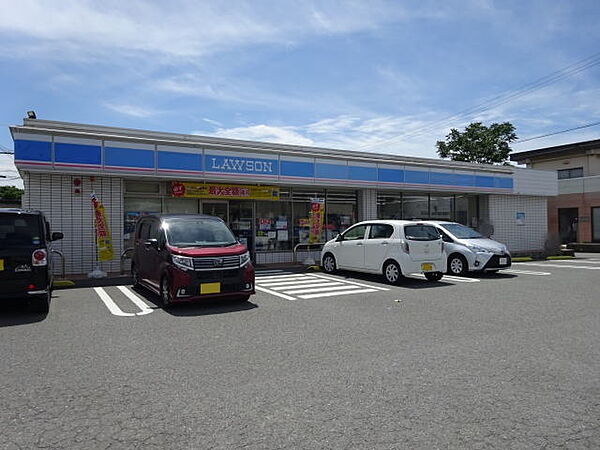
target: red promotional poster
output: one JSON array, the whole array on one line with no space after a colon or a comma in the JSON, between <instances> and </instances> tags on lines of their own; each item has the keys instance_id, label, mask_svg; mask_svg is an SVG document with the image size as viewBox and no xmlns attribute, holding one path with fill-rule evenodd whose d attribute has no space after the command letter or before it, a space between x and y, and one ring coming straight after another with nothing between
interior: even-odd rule
<instances>
[{"instance_id":1,"label":"red promotional poster","mask_svg":"<svg viewBox=\"0 0 600 450\"><path fill-rule=\"evenodd\" d=\"M324 222L325 204L325 200L318 198L312 198L311 201L310 222L309 243L316 243L320 240L322 235Z\"/></svg>"}]
</instances>

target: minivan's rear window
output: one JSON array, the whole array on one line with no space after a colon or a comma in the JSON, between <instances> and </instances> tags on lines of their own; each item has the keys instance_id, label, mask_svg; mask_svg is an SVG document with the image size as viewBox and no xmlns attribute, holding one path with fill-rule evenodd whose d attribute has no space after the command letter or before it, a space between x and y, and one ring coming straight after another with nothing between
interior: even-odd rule
<instances>
[{"instance_id":1,"label":"minivan's rear window","mask_svg":"<svg viewBox=\"0 0 600 450\"><path fill-rule=\"evenodd\" d=\"M16 248L25 246L41 245L43 237L43 230L41 229L39 217L34 215L4 213L0 215L0 248Z\"/></svg>"},{"instance_id":2,"label":"minivan's rear window","mask_svg":"<svg viewBox=\"0 0 600 450\"><path fill-rule=\"evenodd\" d=\"M432 226L426 225L408 225L404 227L404 229L406 238L410 240L429 241L436 240L440 239L440 235L436 228Z\"/></svg>"},{"instance_id":3,"label":"minivan's rear window","mask_svg":"<svg viewBox=\"0 0 600 450\"><path fill-rule=\"evenodd\" d=\"M163 223L163 228L166 230L167 240L170 245L177 247L217 247L233 245L237 243L236 239L229 229L223 222L212 219L186 219L184 220L173 220Z\"/></svg>"}]
</instances>

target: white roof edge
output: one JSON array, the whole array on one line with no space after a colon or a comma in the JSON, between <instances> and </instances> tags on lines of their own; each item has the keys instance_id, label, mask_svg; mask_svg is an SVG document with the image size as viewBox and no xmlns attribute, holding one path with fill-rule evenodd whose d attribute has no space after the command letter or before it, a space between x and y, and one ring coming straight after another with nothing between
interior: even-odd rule
<instances>
[{"instance_id":1,"label":"white roof edge","mask_svg":"<svg viewBox=\"0 0 600 450\"><path fill-rule=\"evenodd\" d=\"M515 170L515 166L500 166L460 162L445 160L379 153L362 152L350 150L325 148L242 140L195 135L183 134L104 126L35 119L23 119L23 125L13 125L9 127L11 132L43 132L87 137L144 141L149 141L166 145L185 145L204 146L256 151L286 153L296 155L300 152L303 156L324 157L341 157L348 160L387 163L400 163L432 167L474 169L481 171L511 174Z\"/></svg>"}]
</instances>

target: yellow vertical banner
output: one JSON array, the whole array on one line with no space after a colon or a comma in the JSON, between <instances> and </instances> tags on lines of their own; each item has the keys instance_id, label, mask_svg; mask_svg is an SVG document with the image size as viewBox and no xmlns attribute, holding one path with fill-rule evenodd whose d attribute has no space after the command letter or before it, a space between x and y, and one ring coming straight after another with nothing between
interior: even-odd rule
<instances>
[{"instance_id":1,"label":"yellow vertical banner","mask_svg":"<svg viewBox=\"0 0 600 450\"><path fill-rule=\"evenodd\" d=\"M91 199L94 212L94 218L97 253L97 260L101 262L104 261L108 261L113 259L113 250L111 236L104 207L97 197L95 193L91 193Z\"/></svg>"},{"instance_id":2,"label":"yellow vertical banner","mask_svg":"<svg viewBox=\"0 0 600 450\"><path fill-rule=\"evenodd\" d=\"M319 198L312 198L311 201L310 220L309 243L315 243L320 242L321 237L323 230L324 223L325 205L325 199Z\"/></svg>"}]
</instances>

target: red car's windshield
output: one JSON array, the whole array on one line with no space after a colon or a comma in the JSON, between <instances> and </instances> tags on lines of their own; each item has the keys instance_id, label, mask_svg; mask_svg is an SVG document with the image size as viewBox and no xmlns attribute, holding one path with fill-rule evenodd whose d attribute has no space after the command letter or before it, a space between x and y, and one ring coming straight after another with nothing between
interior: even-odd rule
<instances>
[{"instance_id":1,"label":"red car's windshield","mask_svg":"<svg viewBox=\"0 0 600 450\"><path fill-rule=\"evenodd\" d=\"M226 225L220 221L212 219L187 219L185 220L174 220L163 223L169 245L176 247L222 247L236 244L237 240Z\"/></svg>"}]
</instances>

